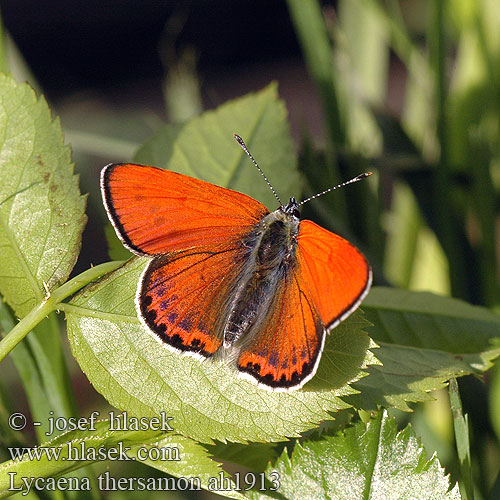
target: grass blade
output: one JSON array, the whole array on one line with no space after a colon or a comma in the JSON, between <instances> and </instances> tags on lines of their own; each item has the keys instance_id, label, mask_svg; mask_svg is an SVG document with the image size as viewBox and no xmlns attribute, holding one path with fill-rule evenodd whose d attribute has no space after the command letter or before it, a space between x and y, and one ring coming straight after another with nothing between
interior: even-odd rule
<instances>
[{"instance_id":1,"label":"grass blade","mask_svg":"<svg viewBox=\"0 0 500 500\"><path fill-rule=\"evenodd\" d=\"M470 500L474 500L474 494L472 480L471 458L467 415L463 414L461 401L457 382L455 378L450 378L449 389L450 402L453 418L458 456L460 462L460 466L462 481L460 485L464 498Z\"/></svg>"},{"instance_id":2,"label":"grass blade","mask_svg":"<svg viewBox=\"0 0 500 500\"><path fill-rule=\"evenodd\" d=\"M301 0L288 0L288 6L290 14L302 47L306 64L311 75L318 88L322 100L328 127L333 144L342 145L345 141L345 134L338 102L338 94L336 82L333 76L333 58L331 44L323 18L320 5L316 0L305 2Z\"/></svg>"}]
</instances>

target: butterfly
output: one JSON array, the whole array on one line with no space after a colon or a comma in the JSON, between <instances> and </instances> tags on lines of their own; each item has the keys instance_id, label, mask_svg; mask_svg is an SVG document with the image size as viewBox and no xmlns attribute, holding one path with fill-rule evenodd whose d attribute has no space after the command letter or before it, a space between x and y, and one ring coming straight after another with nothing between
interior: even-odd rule
<instances>
[{"instance_id":1,"label":"butterfly","mask_svg":"<svg viewBox=\"0 0 500 500\"><path fill-rule=\"evenodd\" d=\"M370 175L366 173L299 203L293 198L284 205L240 137L235 134L237 141L262 174L279 202L279 208L272 212L256 200L244 194L164 169L134 164L110 164L101 171L101 191L107 213L119 238L132 253L151 258L141 277L136 294L136 307L140 321L170 349L199 358L224 358L234 365L240 375L270 390L289 391L301 388L316 372L324 345L327 331L337 325L356 309L368 292L372 281L371 268L362 253L348 241L308 220L300 220L299 206L313 198Z\"/></svg>"}]
</instances>

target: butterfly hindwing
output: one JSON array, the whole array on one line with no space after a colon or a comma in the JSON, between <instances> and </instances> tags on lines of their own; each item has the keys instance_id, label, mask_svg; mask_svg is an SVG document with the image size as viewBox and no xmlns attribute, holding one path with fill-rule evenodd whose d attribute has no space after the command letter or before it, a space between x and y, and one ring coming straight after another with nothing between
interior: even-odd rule
<instances>
[{"instance_id":1,"label":"butterfly hindwing","mask_svg":"<svg viewBox=\"0 0 500 500\"><path fill-rule=\"evenodd\" d=\"M145 270L138 291L137 301L140 316L145 325L169 346L179 351L200 355L202 357L211 357L222 346L223 311L227 310L227 301L238 279L243 261L244 249L236 246L216 250L203 248L195 249L154 257Z\"/></svg>"},{"instance_id":2,"label":"butterfly hindwing","mask_svg":"<svg viewBox=\"0 0 500 500\"><path fill-rule=\"evenodd\" d=\"M133 164L111 164L104 168L101 174L101 189L106 209L118 235L126 246L135 253L141 255L157 255L199 246L201 242L204 246L224 244L231 240L241 239L268 211L263 205L249 196L184 175L158 168Z\"/></svg>"},{"instance_id":3,"label":"butterfly hindwing","mask_svg":"<svg viewBox=\"0 0 500 500\"><path fill-rule=\"evenodd\" d=\"M302 288L295 269L283 275L279 288L276 292L276 298L267 317L260 323L259 327L243 345L239 353L237 364L241 374L271 389L281 391L302 387L314 374L323 348L325 336L325 328L307 290Z\"/></svg>"}]
</instances>

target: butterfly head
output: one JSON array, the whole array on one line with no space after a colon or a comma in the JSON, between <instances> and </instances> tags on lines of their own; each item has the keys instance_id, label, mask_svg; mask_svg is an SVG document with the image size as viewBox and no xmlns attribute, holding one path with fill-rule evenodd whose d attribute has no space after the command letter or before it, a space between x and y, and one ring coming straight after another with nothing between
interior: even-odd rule
<instances>
[{"instance_id":1,"label":"butterfly head","mask_svg":"<svg viewBox=\"0 0 500 500\"><path fill-rule=\"evenodd\" d=\"M287 205L283 206L280 207L280 210L284 213L292 216L298 219L300 219L299 204L295 198L291 197Z\"/></svg>"}]
</instances>

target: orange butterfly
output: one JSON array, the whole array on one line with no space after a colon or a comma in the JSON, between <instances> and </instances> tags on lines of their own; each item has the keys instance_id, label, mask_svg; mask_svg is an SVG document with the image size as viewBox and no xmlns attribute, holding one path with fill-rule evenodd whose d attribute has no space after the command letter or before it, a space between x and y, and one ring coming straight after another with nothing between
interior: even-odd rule
<instances>
[{"instance_id":1,"label":"orange butterfly","mask_svg":"<svg viewBox=\"0 0 500 500\"><path fill-rule=\"evenodd\" d=\"M362 253L346 240L307 220L300 221L299 208L300 204L292 197L285 207L238 135L237 140L265 178L281 206L271 213L261 203L246 195L177 173L153 167L130 164L109 164L101 172L101 188L105 207L117 234L127 248L137 255L152 257L141 278L136 297L136 304L140 320L171 349L201 358L223 356L233 361L241 375L268 389L282 391L298 389L314 376L321 356L327 330L334 327L356 309L368 292L371 284L371 269ZM316 196L371 175L366 173Z\"/></svg>"}]
</instances>

